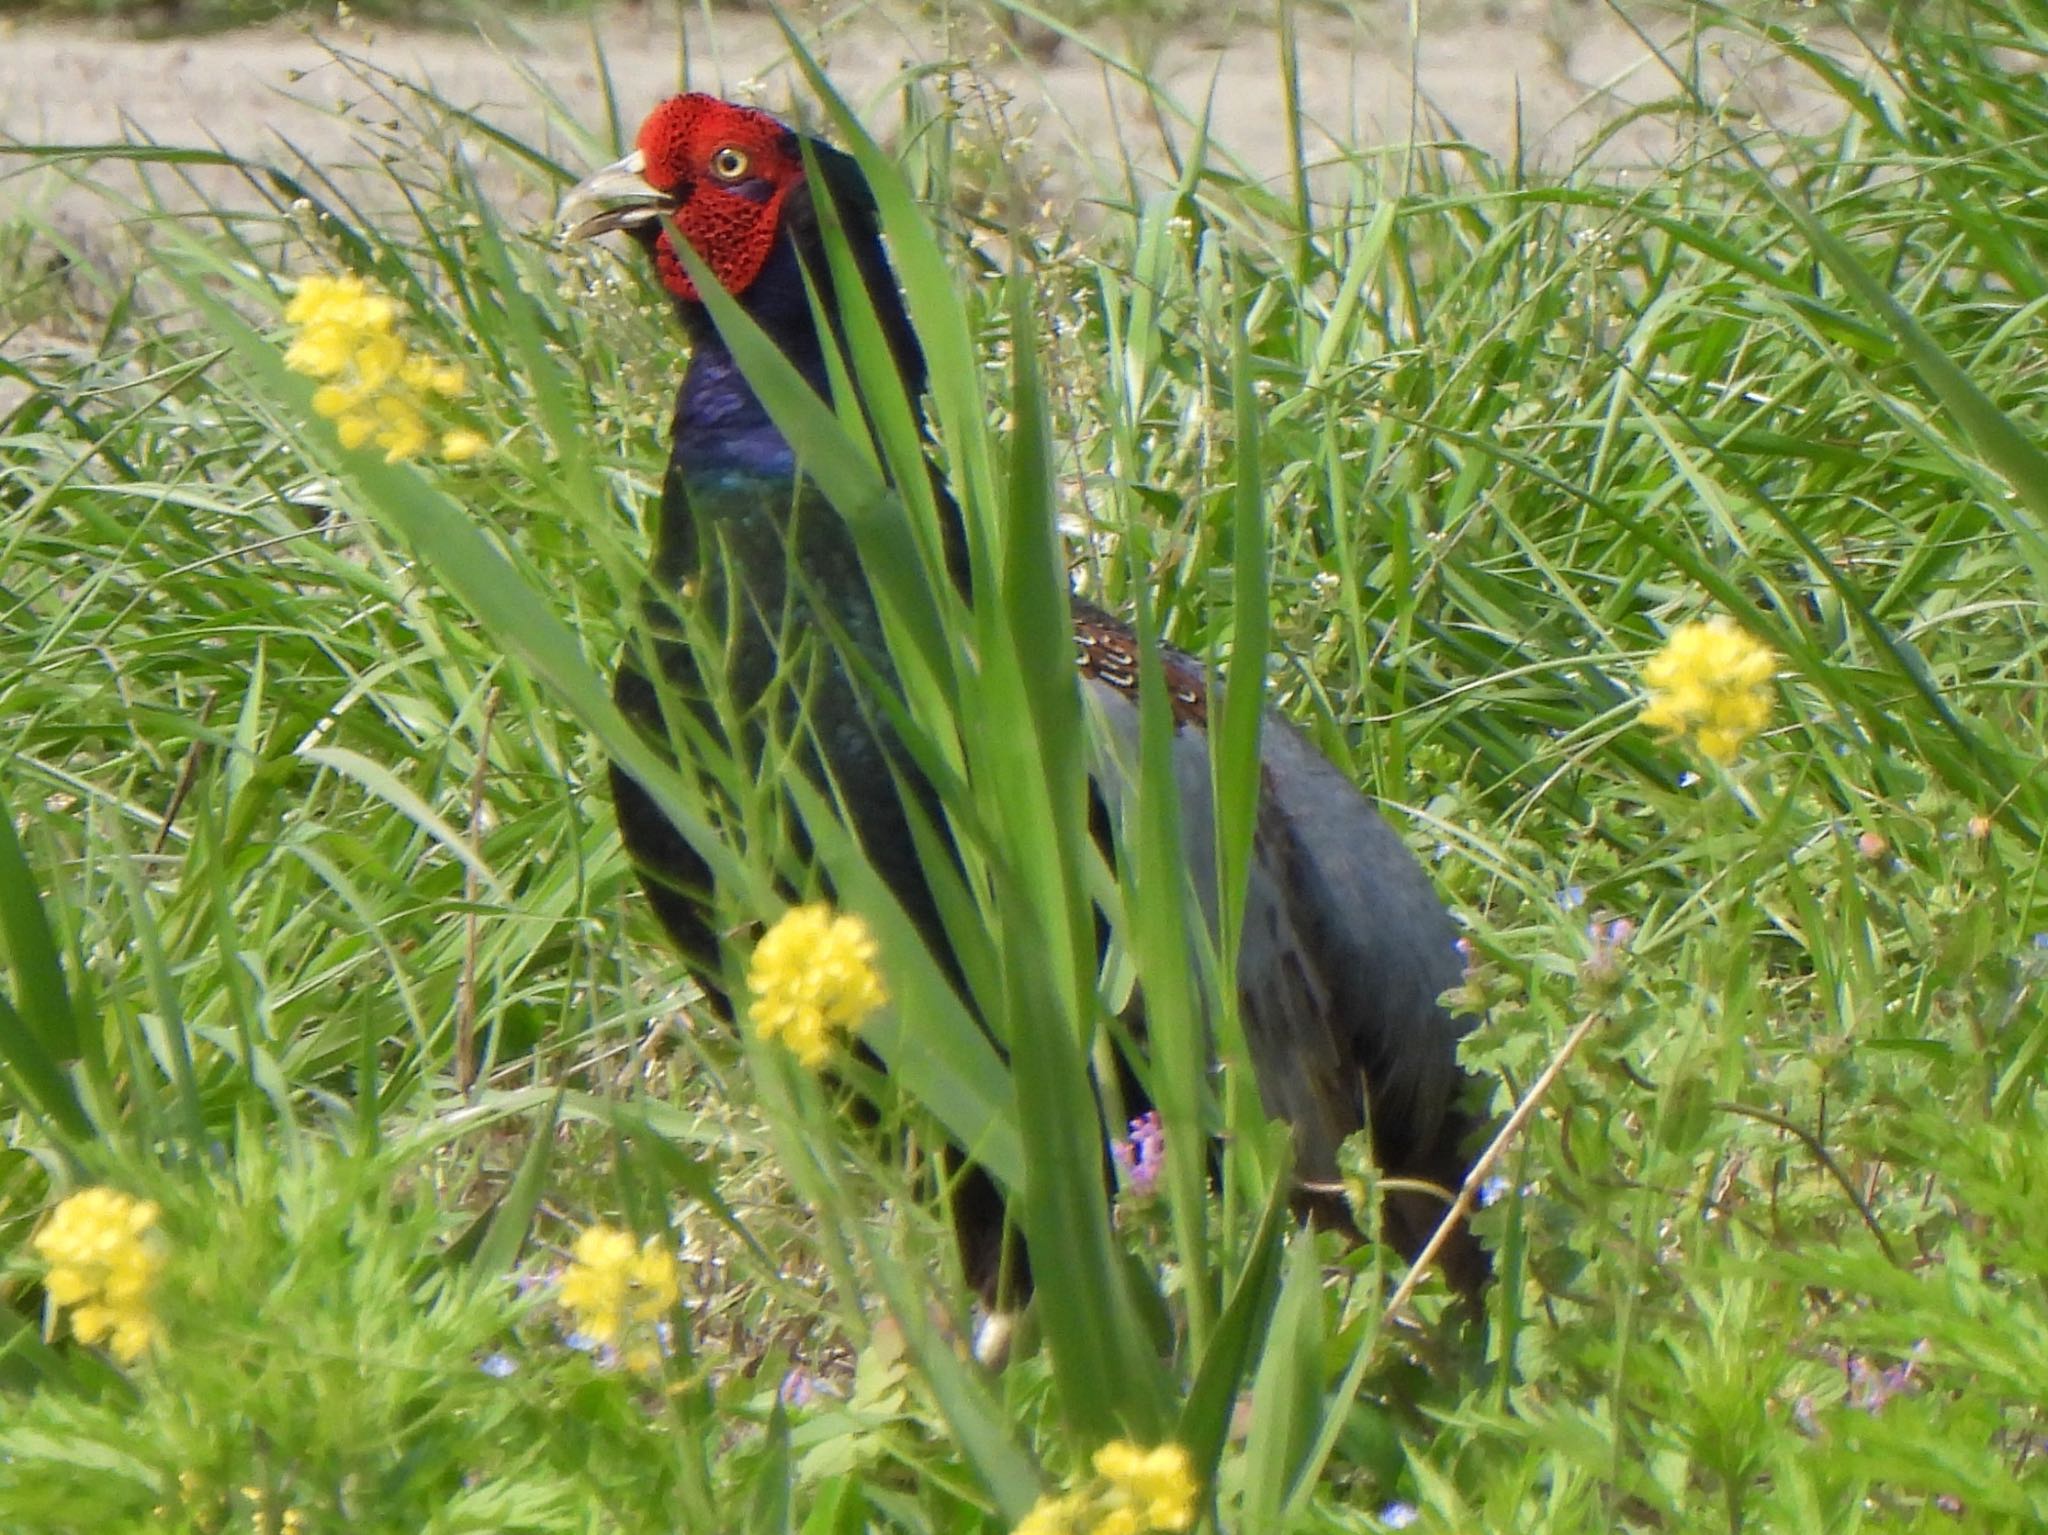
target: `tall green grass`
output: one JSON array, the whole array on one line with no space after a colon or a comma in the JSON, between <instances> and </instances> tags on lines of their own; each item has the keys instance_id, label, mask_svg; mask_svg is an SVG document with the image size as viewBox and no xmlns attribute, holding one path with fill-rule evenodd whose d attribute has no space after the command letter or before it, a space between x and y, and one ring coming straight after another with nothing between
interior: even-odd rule
<instances>
[{"instance_id":1,"label":"tall green grass","mask_svg":"<svg viewBox=\"0 0 2048 1535\"><path fill-rule=\"evenodd\" d=\"M0 1039L7 1118L0 1506L11 1529L303 1528L1004 1530L1107 1435L1187 1441L1210 1480L1218 1530L1437 1530L2037 1528L2044 1516L2043 1065L2048 1054L2039 359L2048 6L1958 3L1901 13L1865 73L1787 31L1764 34L1838 96L1839 126L1801 139L1730 120L1678 71L1665 107L1695 146L1655 178L1544 177L1451 149L1323 160L1274 190L1206 147L1197 112L1154 94L1196 147L1172 184L1131 177L1086 244L1013 232L1017 274L973 284L941 180L963 120L909 83L909 184L825 92L819 116L867 165L933 370L938 445L973 532L975 611L938 579L909 416L858 321L844 363L874 387L877 437L812 405L802 430L889 601L894 653L966 859L951 905L970 993L956 998L822 805L798 803L833 886L876 921L898 1005L872 1039L893 1068L878 1138L829 1086L704 1020L632 893L602 788L602 754L642 752L601 683L633 620L678 345L642 273L505 222L442 152L444 107L392 89L416 155L386 190L306 164L259 170L249 206L176 215L142 202L149 258L102 282L92 346L25 369L32 391L0 424ZM1082 760L1057 592L1060 520L1078 580L1229 679L1215 765L1226 856L1242 859L1259 685L1383 802L1472 930L1471 995L1490 1009L1467 1054L1515 1102L1589 1020L1476 1217L1498 1262L1483 1344L1438 1327L1440 1290L1389 1316L1392 1263L1269 1218L1280 1163L1222 1014L1224 1076L1204 1073L1201 976L1229 970L1185 910L1153 729L1116 888L1073 819ZM355 269L402 301L414 344L469 366L463 413L496 447L464 468L396 466L341 451L276 348L290 277ZM175 1252L165 1350L128 1374L42 1329L29 1234L52 1198L90 1180L160 1199ZM1727 612L1784 657L1778 724L1725 772L1635 727L1640 661L1678 621ZM542 1277L574 1230L597 1219L675 1233L689 1280L660 1382L608 1368L564 1342ZM1014 1190L1037 1256L1038 1336L996 1377L961 1359L969 1312L929 1167L940 1134L967 1140ZM773 830L790 812L729 762L645 774L726 865L736 960L780 896L818 878ZM1109 992L1144 980L1172 1172L1158 1200L1101 1197L1102 1116L1085 1081ZM581 173L501 137L490 152L549 190ZM1095 975L1088 898L1114 911L1127 961ZM1215 1187L1191 1145L1229 1132Z\"/></svg>"}]
</instances>

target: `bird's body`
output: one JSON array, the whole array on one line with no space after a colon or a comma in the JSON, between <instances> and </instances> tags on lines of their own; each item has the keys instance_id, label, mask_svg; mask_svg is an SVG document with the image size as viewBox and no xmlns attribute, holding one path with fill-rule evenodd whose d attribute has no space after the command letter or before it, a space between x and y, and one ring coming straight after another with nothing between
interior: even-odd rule
<instances>
[{"instance_id":1,"label":"bird's body","mask_svg":"<svg viewBox=\"0 0 2048 1535\"><path fill-rule=\"evenodd\" d=\"M927 820L938 817L937 795L915 773L876 693L894 678L878 612L864 583L853 593L840 591L859 559L845 525L813 482L788 476L776 481L733 468L682 476L673 466L663 521L687 504L692 548L686 557L666 542L655 565L658 587L647 607L663 684L658 689L632 660L620 666L613 694L623 713L659 741L693 727L728 737L728 725L738 725L739 739L726 741L744 762L758 764L768 752L789 750L816 783L829 785L880 875L926 934L937 931L937 917L906 817L903 785L921 796ZM622 835L668 933L702 977L715 976L717 954L706 865L631 776L614 767L611 779ZM709 648L719 656L718 676L703 677L699 662ZM664 712L692 704L687 723ZM678 631L685 621L699 628L695 642ZM672 595L686 591L687 614Z\"/></svg>"},{"instance_id":2,"label":"bird's body","mask_svg":"<svg viewBox=\"0 0 2048 1535\"><path fill-rule=\"evenodd\" d=\"M810 768L832 784L876 868L923 931L936 931L937 915L914 850L900 785L925 793L927 816L936 815L937 799L909 767L871 687L894 678L873 591L857 578L859 556L846 524L812 481L798 473L795 455L699 305L680 306L693 345L673 416L672 447L655 534L649 616L663 682L659 689L628 659L613 690L623 713L659 740L671 735L662 700L695 702L696 727L721 733L727 720L742 723L741 757L756 762L772 742L815 752ZM714 989L718 951L706 865L633 778L614 767L611 778L622 836L665 929L699 975ZM784 354L819 393L827 392L825 357L814 326L795 242L776 241L744 299L757 324L784 342ZM721 665L716 679L700 676L699 657L709 648L679 632L686 621L714 640Z\"/></svg>"},{"instance_id":3,"label":"bird's body","mask_svg":"<svg viewBox=\"0 0 2048 1535\"><path fill-rule=\"evenodd\" d=\"M589 194L633 199L579 226L580 235L625 227L648 247L691 336L652 563L656 633L688 621L720 638L714 653L673 636L657 642L662 687L626 665L616 691L626 714L664 742L741 720L740 758L755 762L769 741L810 741L800 767L829 785L869 859L944 964L950 952L903 800L929 825L940 825L938 797L891 728L878 691L894 684L877 608L849 534L747 383L669 244L673 227L821 395L831 393L805 275L836 315L798 137L768 115L696 95L668 101L643 126L635 155L584 183ZM1294 1126L1299 1179L1334 1181L1340 1144L1370 1121L1376 1158L1388 1175L1453 1187L1465 1176L1473 1118L1459 1100L1467 1081L1455 1057L1460 1028L1437 1001L1460 978L1455 929L1419 866L1358 790L1287 721L1269 712L1262 729L1260 801L1238 965L1241 1015L1265 1107ZM1099 740L1094 784L1099 828L1112 825L1135 770L1139 654L1133 632L1109 613L1075 604L1076 660ZM613 772L621 832L664 926L700 975L717 985L707 868L629 775ZM1192 658L1166 649L1161 656L1173 716L1184 850L1208 915L1215 917L1206 673ZM871 196L849 156L813 141L811 162L823 176L912 401L922 396L925 369L877 231ZM954 1203L968 1275L993 1302L1002 1265L1002 1205L991 1184L970 1171ZM1411 1197L1388 1202L1388 1234L1411 1253L1427 1238L1441 1205ZM1467 1237L1448 1253L1449 1277L1470 1292L1484 1276L1483 1257ZM686 721L663 715L663 698L688 704ZM718 676L701 674L706 653L719 655Z\"/></svg>"},{"instance_id":4,"label":"bird's body","mask_svg":"<svg viewBox=\"0 0 2048 1535\"><path fill-rule=\"evenodd\" d=\"M1467 1080L1455 1057L1462 1029L1437 999L1462 979L1456 929L1420 866L1350 781L1285 718L1269 708L1261 726L1260 791L1237 956L1242 1026L1264 1109L1293 1126L1298 1181L1327 1186L1339 1181L1338 1148L1370 1121L1377 1163L1388 1175L1455 1190L1471 1165L1466 1144L1477 1123L1462 1101ZM1181 848L1207 919L1217 922L1207 679L1194 659L1167 648L1161 667L1175 721L1172 766L1179 791ZM1075 604L1083 683L1100 723L1107 763L1094 775L1095 791L1114 811L1136 771L1138 718L1135 644L1128 628L1086 604ZM1443 1205L1426 1195L1390 1198L1385 1212L1390 1240L1412 1254L1430 1236ZM1468 1294L1484 1279L1484 1257L1466 1233L1445 1254L1446 1273ZM1325 1220L1348 1219L1344 1199L1333 1194L1299 1198L1298 1205Z\"/></svg>"}]
</instances>

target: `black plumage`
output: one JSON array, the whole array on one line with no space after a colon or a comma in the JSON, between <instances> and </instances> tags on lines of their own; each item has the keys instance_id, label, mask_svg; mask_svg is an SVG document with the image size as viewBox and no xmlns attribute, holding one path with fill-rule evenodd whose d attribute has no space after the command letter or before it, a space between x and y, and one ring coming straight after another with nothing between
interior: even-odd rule
<instances>
[{"instance_id":1,"label":"black plumage","mask_svg":"<svg viewBox=\"0 0 2048 1535\"><path fill-rule=\"evenodd\" d=\"M689 95L666 102L643 127L635 155L585 182L583 194L612 204L573 233L625 228L650 250L691 340L651 563L663 688L622 665L616 695L625 713L661 741L732 723L700 704L686 722L663 718L662 698L699 701L715 690L742 711L767 711L732 744L750 761L803 711L808 772L831 784L867 855L944 964L950 956L926 871L912 843L911 816L943 826L938 800L860 678L888 685L892 672L875 605L848 534L746 382L668 243L676 229L821 395L831 391L805 276L835 309L803 152L822 176L913 401L924 391L925 367L882 245L871 196L852 158L752 110ZM1437 999L1461 978L1453 925L1419 865L1362 794L1284 718L1269 712L1262 727L1259 808L1238 969L1241 1015L1265 1107L1294 1127L1298 1178L1308 1185L1335 1181L1339 1145L1369 1121L1375 1158L1386 1175L1455 1188L1467 1174L1476 1122L1456 1054L1461 1027ZM615 769L613 783L622 835L663 926L722 1007L705 866L637 783ZM1113 820L1129 781L1118 764L1135 760L1139 658L1132 630L1108 613L1075 603L1076 664L1104 730L1095 782L1099 829ZM1174 770L1182 791L1184 847L1203 903L1215 914L1205 672L1195 660L1167 648L1161 656L1174 722ZM1003 1205L992 1183L972 1168L959 1182L954 1212L970 1279L996 1305L1001 1273L1029 1282L1002 1239ZM1424 1195L1395 1195L1385 1207L1388 1236L1412 1255L1434 1229L1442 1204ZM1463 1232L1444 1252L1447 1276L1469 1294L1486 1274L1479 1246ZM722 635L720 677L705 678L698 650L672 633L684 621ZM1346 1219L1341 1198L1304 1192L1302 1206L1332 1221Z\"/></svg>"}]
</instances>

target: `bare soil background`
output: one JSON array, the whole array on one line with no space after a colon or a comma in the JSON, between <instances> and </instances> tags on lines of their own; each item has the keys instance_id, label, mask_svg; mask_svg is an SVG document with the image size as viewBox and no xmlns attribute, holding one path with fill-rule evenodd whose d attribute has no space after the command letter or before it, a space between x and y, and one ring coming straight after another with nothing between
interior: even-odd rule
<instances>
[{"instance_id":1,"label":"bare soil background","mask_svg":"<svg viewBox=\"0 0 2048 1535\"><path fill-rule=\"evenodd\" d=\"M593 23L508 20L495 36L363 24L263 27L190 38L137 38L103 26L17 22L0 26L0 142L88 145L137 137L290 161L287 145L326 165L357 161L390 148L375 136L390 114L334 56L338 52L416 82L574 164L589 150L551 129L533 86L538 82L591 124L603 114L591 33L600 40L629 126L656 99L681 87L748 94L775 108L803 95L775 20L760 11L641 6L598 12ZM1683 66L1697 55L1707 87L1738 114L1797 128L1825 103L1795 71L1734 36L1692 38L1682 16L1659 10L1629 21L1596 0L1505 0L1490 6L1426 4L1420 37L1410 38L1405 4L1368 0L1348 19L1306 14L1299 20L1301 88L1307 119L1333 142L1355 145L1457 137L1499 157L1518 152L1555 167L1583 154L1630 107L1674 94L1674 80L1644 38L1648 33ZM1138 89L1118 80L1082 45L1047 34L1014 39L977 20L949 21L892 0L817 27L815 46L840 89L883 128L894 114L892 87L907 67L951 64L1007 96L1006 125L1078 192L1090 161L1164 162ZM1089 40L1136 63L1195 113L1214 90L1213 139L1261 174L1278 174L1289 153L1280 127L1281 53L1268 26L1200 23L1092 33ZM0 179L0 217L55 213L65 222L107 217L106 210L47 170ZM1642 120L1598 145L1594 156L1614 168L1656 165L1676 147L1667 122ZM232 174L200 173L196 189L210 193L233 186Z\"/></svg>"}]
</instances>

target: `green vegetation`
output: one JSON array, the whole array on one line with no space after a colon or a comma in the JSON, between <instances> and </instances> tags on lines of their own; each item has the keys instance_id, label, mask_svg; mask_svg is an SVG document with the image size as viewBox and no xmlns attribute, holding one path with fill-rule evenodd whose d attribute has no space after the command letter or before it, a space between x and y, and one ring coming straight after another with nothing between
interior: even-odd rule
<instances>
[{"instance_id":1,"label":"green vegetation","mask_svg":"<svg viewBox=\"0 0 2048 1535\"><path fill-rule=\"evenodd\" d=\"M3 242L6 324L26 324L51 283L99 283L85 346L0 369L27 388L0 421L0 1254L0 1522L12 1531L1006 1531L1109 1437L1188 1446L1217 1530L1670 1531L2039 1530L2048 1519L2048 1224L2040 1219L2047 1154L2048 462L2040 452L2048 130L2048 0L1957 0L1903 17L1868 88L1790 32L1771 36L1840 97L1841 127L1794 141L1672 89L1698 148L1657 178L1534 177L1452 150L1348 159L1274 189L1213 154L1094 232L1011 230L1027 280L986 281L949 192L988 151L922 82L884 215L929 350L944 459L987 543L988 599L968 616L927 575L929 507L868 499L870 451L821 410L804 448L867 518L927 747L962 768L976 1007L1015 1047L1001 1064L820 804L807 815L818 862L876 927L894 1005L871 1025L905 1152L777 1048L695 1018L617 850L601 762L636 746L598 680L629 633L679 347L650 281L605 254L572 255L482 203L436 102L393 90L408 152L371 183L296 164L255 179L268 208L145 215L149 258L110 277ZM1045 618L1056 517L1094 531L1068 548L1087 587L1273 694L1388 807L1472 929L1473 1062L1502 1078L1501 1111L1558 1068L1477 1217L1500 1271L1483 1339L1388 1318L1392 1263L1272 1218L1278 1158L1237 1068L1206 1078L1170 826L1140 827L1117 974L1095 978L1063 710L1066 639ZM396 301L410 347L466 369L444 423L492 443L460 465L344 450L281 354L292 280L351 270ZM129 1367L50 1328L36 1234L63 1195L96 1183L159 1202L155 1348ZM968 1306L922 1148L943 1124L1024 1189L1042 1294L1030 1336L996 1376L962 1362ZM1722 614L1780 655L1772 727L1722 768L1640 725L1642 664L1678 624ZM1170 1149L1162 1192L1098 1214L1100 1117L1083 1072L1099 996L1135 971L1147 986ZM599 1221L681 1248L681 1301L651 1373L572 1346L550 1274ZM816 888L761 790L699 762L660 791L728 832L736 976L777 882ZM499 135L486 150L553 191L582 172ZM1188 1142L1195 1124L1230 1132L1213 1187ZM1221 814L1243 832L1249 785L1225 750ZM900 417L880 411L883 454L914 453ZM1442 1323L1447 1296L1425 1280L1411 1314ZM591 165L613 153L615 125L583 133Z\"/></svg>"}]
</instances>

